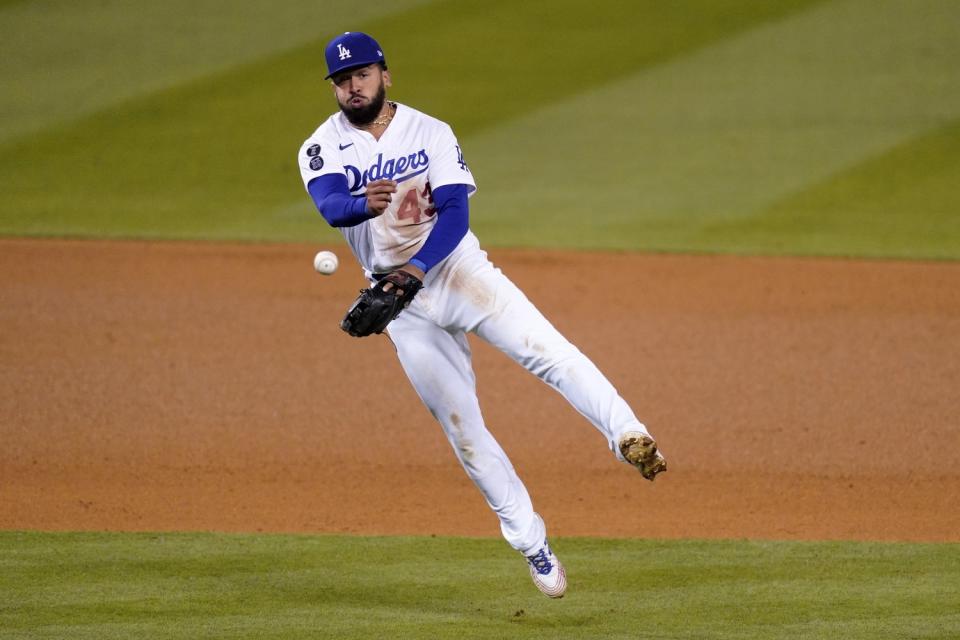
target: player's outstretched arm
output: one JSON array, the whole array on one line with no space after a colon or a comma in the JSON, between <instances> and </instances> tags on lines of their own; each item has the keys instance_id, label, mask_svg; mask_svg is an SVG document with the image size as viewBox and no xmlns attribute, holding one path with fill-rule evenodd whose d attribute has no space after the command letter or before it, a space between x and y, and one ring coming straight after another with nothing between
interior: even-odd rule
<instances>
[{"instance_id":1,"label":"player's outstretched arm","mask_svg":"<svg viewBox=\"0 0 960 640\"><path fill-rule=\"evenodd\" d=\"M396 182L388 180L378 180L368 184L366 194L359 196L352 196L348 189L346 177L341 174L329 174L313 179L308 185L308 190L318 210L327 222L334 227L347 227L354 226L382 214L389 205L396 190Z\"/></svg>"}]
</instances>

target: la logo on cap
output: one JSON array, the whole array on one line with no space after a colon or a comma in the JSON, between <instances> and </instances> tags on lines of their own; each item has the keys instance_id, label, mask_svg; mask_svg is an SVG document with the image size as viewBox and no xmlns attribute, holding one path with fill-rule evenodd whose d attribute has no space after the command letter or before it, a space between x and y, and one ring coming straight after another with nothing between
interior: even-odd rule
<instances>
[{"instance_id":1,"label":"la logo on cap","mask_svg":"<svg viewBox=\"0 0 960 640\"><path fill-rule=\"evenodd\" d=\"M337 46L339 54L339 59L344 60L350 58L351 56L350 50L344 47L342 43L338 43Z\"/></svg>"}]
</instances>

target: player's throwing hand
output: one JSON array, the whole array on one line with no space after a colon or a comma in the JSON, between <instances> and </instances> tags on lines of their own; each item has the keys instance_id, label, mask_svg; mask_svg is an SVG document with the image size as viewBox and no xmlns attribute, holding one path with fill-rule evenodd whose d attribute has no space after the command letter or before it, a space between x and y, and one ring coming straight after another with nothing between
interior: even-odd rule
<instances>
[{"instance_id":1,"label":"player's throwing hand","mask_svg":"<svg viewBox=\"0 0 960 640\"><path fill-rule=\"evenodd\" d=\"M397 182L389 179L379 179L368 183L366 190L367 208L370 214L377 216L382 215L392 201L392 194L397 191Z\"/></svg>"}]
</instances>

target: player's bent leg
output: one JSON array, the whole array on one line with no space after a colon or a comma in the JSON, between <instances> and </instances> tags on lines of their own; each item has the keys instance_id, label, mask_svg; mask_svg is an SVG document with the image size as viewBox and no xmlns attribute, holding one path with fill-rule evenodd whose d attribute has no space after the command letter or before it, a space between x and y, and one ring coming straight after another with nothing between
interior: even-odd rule
<instances>
[{"instance_id":1,"label":"player's bent leg","mask_svg":"<svg viewBox=\"0 0 960 640\"><path fill-rule=\"evenodd\" d=\"M415 301L389 325L388 331L396 349L400 363L418 395L441 425L459 461L499 519L503 536L512 547L521 551L542 543L546 533L542 521L535 513L528 493L505 453L484 424L477 399L469 345L464 334L451 334L428 319Z\"/></svg>"},{"instance_id":2,"label":"player's bent leg","mask_svg":"<svg viewBox=\"0 0 960 640\"><path fill-rule=\"evenodd\" d=\"M527 298L515 297L501 317L493 317L478 327L478 335L497 347L563 395L568 402L603 434L611 450L619 459L632 465L648 480L654 480L656 475L668 469L655 441L643 423L638 420L630 407L596 365L555 329ZM519 340L510 329L510 326L524 326ZM516 289L511 283L505 287Z\"/></svg>"},{"instance_id":3,"label":"player's bent leg","mask_svg":"<svg viewBox=\"0 0 960 640\"><path fill-rule=\"evenodd\" d=\"M645 425L639 421L629 406L595 364L557 330L513 282L485 260L469 265L469 276L475 288L490 292L487 298L495 301L487 313L482 313L472 329L481 338L495 346L563 395L568 402L604 435L612 452L620 459L637 467L646 478L651 479L659 472L666 470L666 465ZM642 440L643 447L635 446Z\"/></svg>"}]
</instances>

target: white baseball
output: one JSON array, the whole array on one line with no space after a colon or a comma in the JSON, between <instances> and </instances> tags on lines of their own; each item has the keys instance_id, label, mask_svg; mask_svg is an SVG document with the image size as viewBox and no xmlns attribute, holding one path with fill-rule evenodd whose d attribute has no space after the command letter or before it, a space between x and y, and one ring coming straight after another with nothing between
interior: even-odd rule
<instances>
[{"instance_id":1,"label":"white baseball","mask_svg":"<svg viewBox=\"0 0 960 640\"><path fill-rule=\"evenodd\" d=\"M324 275L331 275L338 269L338 258L332 251L320 251L315 255L314 262L314 267L317 272Z\"/></svg>"}]
</instances>

